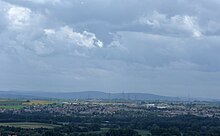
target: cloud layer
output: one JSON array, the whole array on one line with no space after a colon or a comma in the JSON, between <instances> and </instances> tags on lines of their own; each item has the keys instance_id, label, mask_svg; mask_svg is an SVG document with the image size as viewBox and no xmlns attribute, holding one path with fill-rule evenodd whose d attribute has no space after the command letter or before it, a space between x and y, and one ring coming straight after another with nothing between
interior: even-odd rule
<instances>
[{"instance_id":1,"label":"cloud layer","mask_svg":"<svg viewBox=\"0 0 220 136\"><path fill-rule=\"evenodd\" d=\"M176 96L187 96L219 98L220 64L220 19L219 8L220 4L218 0L208 2L204 0L199 1L185 0L150 1L124 0L120 1L112 0L80 0L41 0L37 1L33 0L22 0L18 1L10 0L0 0L0 90L35 90L58 91L80 91L95 90L117 92L144 92Z\"/></svg>"}]
</instances>

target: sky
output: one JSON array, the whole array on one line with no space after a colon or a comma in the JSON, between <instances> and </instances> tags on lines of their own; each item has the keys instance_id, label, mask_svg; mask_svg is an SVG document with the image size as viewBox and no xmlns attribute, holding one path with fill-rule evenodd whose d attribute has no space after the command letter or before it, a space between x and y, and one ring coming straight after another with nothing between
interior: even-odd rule
<instances>
[{"instance_id":1,"label":"sky","mask_svg":"<svg viewBox=\"0 0 220 136\"><path fill-rule=\"evenodd\" d=\"M61 91L65 92L76 91L131 92L151 93L168 96L220 98L220 0L100 0L0 0L0 90L51 91Z\"/></svg>"}]
</instances>

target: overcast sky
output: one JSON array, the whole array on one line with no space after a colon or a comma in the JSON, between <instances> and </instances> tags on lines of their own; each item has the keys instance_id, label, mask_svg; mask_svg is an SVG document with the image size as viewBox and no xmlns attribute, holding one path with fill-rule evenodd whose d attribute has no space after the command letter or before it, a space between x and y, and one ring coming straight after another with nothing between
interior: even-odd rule
<instances>
[{"instance_id":1,"label":"overcast sky","mask_svg":"<svg viewBox=\"0 0 220 136\"><path fill-rule=\"evenodd\" d=\"M130 92L141 92L172 96L184 96L201 97L220 98L220 0L0 0L0 90L19 90L34 91L38 90L49 91L83 91Z\"/></svg>"}]
</instances>

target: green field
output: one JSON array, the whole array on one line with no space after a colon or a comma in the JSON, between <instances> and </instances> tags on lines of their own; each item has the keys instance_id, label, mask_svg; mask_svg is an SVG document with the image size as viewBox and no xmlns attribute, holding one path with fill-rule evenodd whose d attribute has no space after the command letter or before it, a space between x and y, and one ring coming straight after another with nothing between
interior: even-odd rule
<instances>
[{"instance_id":1,"label":"green field","mask_svg":"<svg viewBox=\"0 0 220 136\"><path fill-rule=\"evenodd\" d=\"M25 106L20 105L14 106L7 105L9 106L0 106L0 109L21 109Z\"/></svg>"},{"instance_id":2,"label":"green field","mask_svg":"<svg viewBox=\"0 0 220 136\"><path fill-rule=\"evenodd\" d=\"M54 103L53 101L45 100L32 100L29 102L24 102L21 104L26 105L46 105Z\"/></svg>"},{"instance_id":3,"label":"green field","mask_svg":"<svg viewBox=\"0 0 220 136\"><path fill-rule=\"evenodd\" d=\"M54 103L54 101L44 100L29 100L31 101L24 100L8 99L0 99L0 109L21 109L25 106L36 105L46 105Z\"/></svg>"},{"instance_id":4,"label":"green field","mask_svg":"<svg viewBox=\"0 0 220 136\"><path fill-rule=\"evenodd\" d=\"M14 106L18 105L22 105L23 101L19 100L15 100L5 99L6 100L2 99L4 100L0 100L0 106L4 106L13 105Z\"/></svg>"},{"instance_id":5,"label":"green field","mask_svg":"<svg viewBox=\"0 0 220 136\"><path fill-rule=\"evenodd\" d=\"M142 136L148 136L152 134L148 131L146 130L134 130L136 131Z\"/></svg>"},{"instance_id":6,"label":"green field","mask_svg":"<svg viewBox=\"0 0 220 136\"><path fill-rule=\"evenodd\" d=\"M3 99L1 100L0 101L0 109L19 109L23 108L22 103L22 101L18 100Z\"/></svg>"},{"instance_id":7,"label":"green field","mask_svg":"<svg viewBox=\"0 0 220 136\"><path fill-rule=\"evenodd\" d=\"M0 123L0 126L3 126L16 127L28 129L44 128L46 128L51 129L55 127L59 127L59 125L49 124L43 123L29 122L11 122L9 123Z\"/></svg>"}]
</instances>

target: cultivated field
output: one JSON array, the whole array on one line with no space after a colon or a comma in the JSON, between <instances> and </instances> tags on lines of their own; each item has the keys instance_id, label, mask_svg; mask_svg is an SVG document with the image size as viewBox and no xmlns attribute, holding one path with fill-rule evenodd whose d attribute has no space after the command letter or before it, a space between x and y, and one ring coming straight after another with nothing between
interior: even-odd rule
<instances>
[{"instance_id":1,"label":"cultivated field","mask_svg":"<svg viewBox=\"0 0 220 136\"><path fill-rule=\"evenodd\" d=\"M0 109L21 109L25 106L32 105L46 105L54 103L54 101L46 100L21 100L17 99L19 100L11 99L0 99Z\"/></svg>"},{"instance_id":2,"label":"cultivated field","mask_svg":"<svg viewBox=\"0 0 220 136\"><path fill-rule=\"evenodd\" d=\"M0 109L19 109L23 108L23 104L22 106L23 101L19 100L4 99L1 99L0 102Z\"/></svg>"},{"instance_id":3,"label":"cultivated field","mask_svg":"<svg viewBox=\"0 0 220 136\"><path fill-rule=\"evenodd\" d=\"M59 125L49 124L43 123L29 122L12 122L8 123L0 123L0 126L6 126L13 127L17 127L29 129L44 128L46 128L51 129L55 127L59 127Z\"/></svg>"},{"instance_id":4,"label":"cultivated field","mask_svg":"<svg viewBox=\"0 0 220 136\"><path fill-rule=\"evenodd\" d=\"M45 100L32 100L28 102L24 102L21 104L26 105L46 105L54 103L53 101Z\"/></svg>"}]
</instances>

